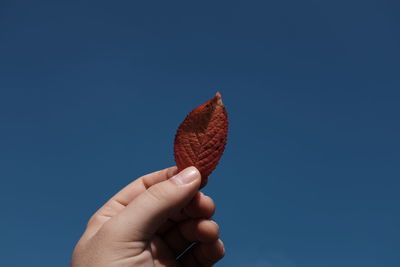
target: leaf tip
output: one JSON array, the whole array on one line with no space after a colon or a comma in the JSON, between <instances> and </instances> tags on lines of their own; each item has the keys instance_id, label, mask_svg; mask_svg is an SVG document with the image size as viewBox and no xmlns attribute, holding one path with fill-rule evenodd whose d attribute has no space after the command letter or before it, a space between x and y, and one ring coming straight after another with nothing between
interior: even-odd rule
<instances>
[{"instance_id":1,"label":"leaf tip","mask_svg":"<svg viewBox=\"0 0 400 267\"><path fill-rule=\"evenodd\" d=\"M222 97L219 91L217 91L215 97L217 101L217 104L221 106L223 106Z\"/></svg>"}]
</instances>

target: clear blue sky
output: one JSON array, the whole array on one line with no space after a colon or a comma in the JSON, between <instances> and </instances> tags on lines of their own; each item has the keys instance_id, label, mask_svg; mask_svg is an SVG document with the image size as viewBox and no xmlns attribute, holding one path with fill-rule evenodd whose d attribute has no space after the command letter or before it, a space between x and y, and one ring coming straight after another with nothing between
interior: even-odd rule
<instances>
[{"instance_id":1,"label":"clear blue sky","mask_svg":"<svg viewBox=\"0 0 400 267\"><path fill-rule=\"evenodd\" d=\"M229 141L223 158L204 191L215 199L217 210L215 218L221 225L221 233L227 249L226 258L216 266L297 267L400 267L400 194L400 77L400 33L399 2L386 0L294 1L53 1L1 0L0 5L0 191L1 213L0 228L1 266L67 266L74 244L80 236L90 215L112 195L133 179L149 172L173 165L173 140L176 128L190 110L220 91L229 113L230 123Z\"/></svg>"}]
</instances>

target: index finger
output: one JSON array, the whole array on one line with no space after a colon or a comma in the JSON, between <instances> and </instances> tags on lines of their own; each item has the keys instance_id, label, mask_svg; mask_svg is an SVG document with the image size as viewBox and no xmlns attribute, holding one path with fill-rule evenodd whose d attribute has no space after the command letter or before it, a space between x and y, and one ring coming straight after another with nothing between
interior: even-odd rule
<instances>
[{"instance_id":1,"label":"index finger","mask_svg":"<svg viewBox=\"0 0 400 267\"><path fill-rule=\"evenodd\" d=\"M126 206L137 196L146 190L151 186L155 184L159 183L170 178L177 173L177 169L176 165L171 167L167 168L143 176L139 178L125 187L109 200L113 199L125 206Z\"/></svg>"}]
</instances>

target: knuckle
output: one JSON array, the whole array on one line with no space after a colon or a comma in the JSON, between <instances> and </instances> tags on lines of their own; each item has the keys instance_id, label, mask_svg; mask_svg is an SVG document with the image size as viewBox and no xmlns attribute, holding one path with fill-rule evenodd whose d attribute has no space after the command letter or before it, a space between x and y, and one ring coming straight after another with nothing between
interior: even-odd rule
<instances>
[{"instance_id":1,"label":"knuckle","mask_svg":"<svg viewBox=\"0 0 400 267\"><path fill-rule=\"evenodd\" d=\"M157 202L163 202L167 199L169 195L167 189L163 186L160 185L162 184L156 184L158 185L151 186L147 191L148 196Z\"/></svg>"},{"instance_id":2,"label":"knuckle","mask_svg":"<svg viewBox=\"0 0 400 267\"><path fill-rule=\"evenodd\" d=\"M93 225L95 225L101 222L101 221L97 213L96 213L94 214L90 217L90 218L87 223L86 228L90 228Z\"/></svg>"},{"instance_id":3,"label":"knuckle","mask_svg":"<svg viewBox=\"0 0 400 267\"><path fill-rule=\"evenodd\" d=\"M113 221L109 220L105 222L97 233L100 236L113 236L113 235L115 231L115 226Z\"/></svg>"}]
</instances>

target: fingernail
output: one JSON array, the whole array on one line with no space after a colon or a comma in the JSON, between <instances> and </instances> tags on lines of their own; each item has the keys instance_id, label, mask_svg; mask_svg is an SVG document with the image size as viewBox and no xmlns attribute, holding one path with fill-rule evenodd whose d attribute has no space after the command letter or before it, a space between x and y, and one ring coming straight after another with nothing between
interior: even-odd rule
<instances>
[{"instance_id":1,"label":"fingernail","mask_svg":"<svg viewBox=\"0 0 400 267\"><path fill-rule=\"evenodd\" d=\"M219 245L222 250L222 255L225 255L225 248L224 244L221 239L218 239Z\"/></svg>"},{"instance_id":2,"label":"fingernail","mask_svg":"<svg viewBox=\"0 0 400 267\"><path fill-rule=\"evenodd\" d=\"M172 180L177 182L179 184L188 184L194 181L198 178L198 170L194 167L188 167L176 175L171 178Z\"/></svg>"}]
</instances>

